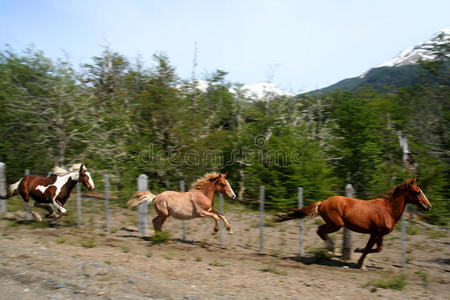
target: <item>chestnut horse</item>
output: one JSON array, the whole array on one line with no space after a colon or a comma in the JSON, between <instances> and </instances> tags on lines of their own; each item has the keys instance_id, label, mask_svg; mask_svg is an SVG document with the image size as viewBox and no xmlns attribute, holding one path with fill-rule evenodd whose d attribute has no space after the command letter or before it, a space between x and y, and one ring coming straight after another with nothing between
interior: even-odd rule
<instances>
[{"instance_id":1,"label":"chestnut horse","mask_svg":"<svg viewBox=\"0 0 450 300\"><path fill-rule=\"evenodd\" d=\"M297 218L302 218L308 216L321 216L326 224L319 226L317 233L327 244L327 249L334 252L334 244L328 234L338 231L342 226L356 232L370 234L369 241L364 249L357 248L354 252L363 252L357 264L362 268L365 257L370 253L379 252L383 249L383 236L391 232L403 213L407 203L413 204L423 210L430 210L431 204L420 188L416 184L416 179L409 179L406 183L395 186L392 191L379 198L367 201L341 196L334 196L322 201L318 201L300 209L296 209L291 213L282 215L278 215L276 221L280 222ZM372 250L372 248L376 242L377 248Z\"/></svg>"},{"instance_id":2,"label":"chestnut horse","mask_svg":"<svg viewBox=\"0 0 450 300\"><path fill-rule=\"evenodd\" d=\"M188 219L200 217L209 217L214 219L215 223L213 234L219 231L219 217L224 222L229 233L232 233L231 226L225 216L219 212L213 209L214 199L216 192L221 193L229 197L234 199L236 196L226 178L226 174L213 172L204 175L203 177L197 180L192 184L192 188L187 192L166 191L159 194L155 195L148 191L143 191L135 193L129 200L127 204L129 208L135 207L143 203L149 203L154 202L154 206L158 216L152 220L155 231L160 232L163 224L169 215L177 219Z\"/></svg>"},{"instance_id":3,"label":"chestnut horse","mask_svg":"<svg viewBox=\"0 0 450 300\"><path fill-rule=\"evenodd\" d=\"M35 201L34 206L46 209L49 213L48 217L60 218L67 210L63 207L76 183L80 182L90 190L94 190L94 183L85 165L81 164L76 164L68 169L57 167L53 168L53 174L47 177L35 175L29 175L25 176L15 183L9 186L7 198L18 194L25 203L25 210L32 215L38 221L42 221L41 215L31 210L29 203L31 197ZM56 213L50 205L52 204L58 209L59 213Z\"/></svg>"}]
</instances>

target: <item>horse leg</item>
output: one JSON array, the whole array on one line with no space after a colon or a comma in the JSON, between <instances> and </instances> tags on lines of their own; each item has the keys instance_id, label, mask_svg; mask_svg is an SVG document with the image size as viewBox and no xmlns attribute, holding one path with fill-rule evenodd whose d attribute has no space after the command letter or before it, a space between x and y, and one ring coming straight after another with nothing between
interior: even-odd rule
<instances>
[{"instance_id":1,"label":"horse leg","mask_svg":"<svg viewBox=\"0 0 450 300\"><path fill-rule=\"evenodd\" d=\"M60 212L59 216L60 215L61 216L67 213L67 211L61 204L57 199L56 201L56 195L53 200L52 199L53 204Z\"/></svg>"},{"instance_id":2,"label":"horse leg","mask_svg":"<svg viewBox=\"0 0 450 300\"><path fill-rule=\"evenodd\" d=\"M29 204L29 202L30 198L28 193L23 193L25 194L20 194L20 195L24 202L25 210L30 214L39 222L43 221L42 220L41 216L37 213L33 211L32 210Z\"/></svg>"},{"instance_id":3,"label":"horse leg","mask_svg":"<svg viewBox=\"0 0 450 300\"><path fill-rule=\"evenodd\" d=\"M332 233L338 231L341 227L337 225L327 223L320 226L319 227L317 231L317 233L323 241L324 240L327 244L327 250L333 252L334 254L334 243L332 239L327 235L330 233Z\"/></svg>"},{"instance_id":4,"label":"horse leg","mask_svg":"<svg viewBox=\"0 0 450 300\"><path fill-rule=\"evenodd\" d=\"M229 234L232 234L233 232L230 224L225 216L221 213L214 210L211 211L216 214L224 223L226 227Z\"/></svg>"},{"instance_id":5,"label":"horse leg","mask_svg":"<svg viewBox=\"0 0 450 300\"><path fill-rule=\"evenodd\" d=\"M50 218L53 217L57 217L57 215L53 209L50 205L51 204L44 204L40 203L37 201L35 201L34 206L39 208L43 208L43 209L47 210L48 214L46 217Z\"/></svg>"},{"instance_id":6,"label":"horse leg","mask_svg":"<svg viewBox=\"0 0 450 300\"><path fill-rule=\"evenodd\" d=\"M160 214L152 220L153 225L155 230L155 232L161 232L162 230L162 226L163 224L166 220L168 216L169 215Z\"/></svg>"},{"instance_id":7,"label":"horse leg","mask_svg":"<svg viewBox=\"0 0 450 300\"><path fill-rule=\"evenodd\" d=\"M200 217L209 217L213 218L215 222L215 226L213 230L212 234L214 234L219 231L219 216L214 213L203 210L203 211L200 212Z\"/></svg>"},{"instance_id":8,"label":"horse leg","mask_svg":"<svg viewBox=\"0 0 450 300\"><path fill-rule=\"evenodd\" d=\"M371 253L373 245L374 245L377 240L377 238L373 235L371 235L368 242L367 243L366 247L363 249L357 249L356 248L355 252L360 252L356 250L361 250L362 255L358 261L358 264L362 269L364 260L368 253ZM381 244L381 249L382 247L382 242Z\"/></svg>"},{"instance_id":9,"label":"horse leg","mask_svg":"<svg viewBox=\"0 0 450 300\"><path fill-rule=\"evenodd\" d=\"M375 242L377 244L377 248L373 249L370 249L368 253L378 253L382 251L383 247L383 237L381 236L377 236ZM358 252L362 253L364 249L360 248L356 248L354 251L354 252Z\"/></svg>"},{"instance_id":10,"label":"horse leg","mask_svg":"<svg viewBox=\"0 0 450 300\"><path fill-rule=\"evenodd\" d=\"M370 253L378 253L382 251L383 247L383 236L378 236L380 237L377 237L376 241L377 247L376 249L372 249Z\"/></svg>"}]
</instances>

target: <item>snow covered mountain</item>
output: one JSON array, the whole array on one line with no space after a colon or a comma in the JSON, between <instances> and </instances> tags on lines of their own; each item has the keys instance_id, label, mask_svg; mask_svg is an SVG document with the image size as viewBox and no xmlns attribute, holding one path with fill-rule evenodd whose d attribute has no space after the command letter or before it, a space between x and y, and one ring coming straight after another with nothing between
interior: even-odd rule
<instances>
[{"instance_id":1,"label":"snow covered mountain","mask_svg":"<svg viewBox=\"0 0 450 300\"><path fill-rule=\"evenodd\" d=\"M450 26L437 33L429 40L419 43L400 52L397 56L390 60L376 66L373 68L386 67L397 67L406 65L411 64L416 64L419 60L432 61L435 57L432 52L433 47L436 45L442 44L450 38ZM442 34L444 37L442 40L440 37Z\"/></svg>"},{"instance_id":2,"label":"snow covered mountain","mask_svg":"<svg viewBox=\"0 0 450 300\"><path fill-rule=\"evenodd\" d=\"M248 97L252 98L261 99L265 97L266 95L283 96L293 96L293 94L286 91L282 89L277 87L274 83L266 82L258 82L258 83L251 85L244 85L242 89L246 90L245 96Z\"/></svg>"},{"instance_id":3,"label":"snow covered mountain","mask_svg":"<svg viewBox=\"0 0 450 300\"><path fill-rule=\"evenodd\" d=\"M344 79L334 84L324 88L308 92L308 94L321 94L331 92L339 89L347 91L354 91L363 86L369 86L375 89L383 92L392 91L408 85L420 84L424 80L424 76L423 70L418 63L420 60L429 61L435 59L433 52L433 48L437 45L450 43L450 26L433 35L431 39L417 44L402 51L392 59L376 66L359 76L351 78Z\"/></svg>"},{"instance_id":4,"label":"snow covered mountain","mask_svg":"<svg viewBox=\"0 0 450 300\"><path fill-rule=\"evenodd\" d=\"M245 84L242 89L245 91L244 95L249 98L258 99L263 99L269 95L278 96L293 96L293 94L286 91L278 87L274 83L266 82L259 82L252 85ZM208 82L203 80L197 80L197 88L206 93L208 86ZM235 93L234 89L230 89L230 92Z\"/></svg>"}]
</instances>

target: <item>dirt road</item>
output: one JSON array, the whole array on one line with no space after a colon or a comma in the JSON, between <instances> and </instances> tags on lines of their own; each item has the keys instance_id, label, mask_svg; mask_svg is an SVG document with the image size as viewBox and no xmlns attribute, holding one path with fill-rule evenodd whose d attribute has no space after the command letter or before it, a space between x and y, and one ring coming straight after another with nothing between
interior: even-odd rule
<instances>
[{"instance_id":1,"label":"dirt road","mask_svg":"<svg viewBox=\"0 0 450 300\"><path fill-rule=\"evenodd\" d=\"M188 221L188 241L179 240L181 224L179 220L169 220L164 229L172 233L172 238L166 244L156 245L136 232L136 213L118 207L111 209L112 219L111 233L105 233L103 229L102 216L94 209L83 214L85 224L79 229L73 225L73 216L68 216L52 225L22 222L23 212L9 212L0 222L0 299L156 299L389 299L448 299L450 240L446 232L439 232L416 225L408 236L408 266L405 271L398 267L400 260L400 245L398 231L387 237L383 253L370 255L367 260L368 270L357 269L355 264L341 262L338 257L323 259L322 242L315 234L317 220L306 221L305 248L308 254L301 262L295 259L298 247L298 227L295 221L275 225L270 223L265 228L265 250L263 254L256 252L258 241L257 214L236 208L230 209L226 212L236 234L225 237L225 247L220 246L217 236L211 236L212 222L206 219ZM402 282L406 284L402 290L379 288L381 279L389 283ZM364 246L368 236L353 234L354 246ZM339 246L342 233L337 232L333 237ZM357 260L358 255L354 254L353 261Z\"/></svg>"}]
</instances>

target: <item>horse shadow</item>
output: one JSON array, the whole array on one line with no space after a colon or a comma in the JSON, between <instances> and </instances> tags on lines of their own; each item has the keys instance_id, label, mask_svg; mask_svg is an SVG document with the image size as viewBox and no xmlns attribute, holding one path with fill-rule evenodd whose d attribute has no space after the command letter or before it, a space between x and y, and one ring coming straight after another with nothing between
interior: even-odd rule
<instances>
[{"instance_id":1,"label":"horse shadow","mask_svg":"<svg viewBox=\"0 0 450 300\"><path fill-rule=\"evenodd\" d=\"M54 228L56 227L61 228L66 227L68 228L77 226L77 224L64 222L60 222L60 219L49 218L45 218L41 221L38 221L32 218L30 220L24 219L20 219L12 217L3 217L2 220L4 220L8 221L17 225L24 225L29 226L35 228Z\"/></svg>"},{"instance_id":2,"label":"horse shadow","mask_svg":"<svg viewBox=\"0 0 450 300\"><path fill-rule=\"evenodd\" d=\"M169 243L175 243L187 245L198 246L202 248L208 249L212 248L223 249L227 249L221 245L217 244L208 243L203 241L190 240L179 238L170 238L166 241ZM132 238L141 240L146 241L151 243L150 246L160 245L158 244L154 244L152 238L152 236L143 236L138 233L138 230L124 227L123 226L120 230L120 231L124 231L130 233L128 234L124 234L118 235L118 237L127 238Z\"/></svg>"},{"instance_id":3,"label":"horse shadow","mask_svg":"<svg viewBox=\"0 0 450 300\"><path fill-rule=\"evenodd\" d=\"M307 256L303 257L295 256L292 256L288 257L283 258L285 259L300 262L306 265L319 265L333 267L344 268L357 269L361 269L361 268L357 263L351 262L347 262L332 258L327 258L309 257ZM380 267L368 266L366 267L371 268L378 268Z\"/></svg>"},{"instance_id":4,"label":"horse shadow","mask_svg":"<svg viewBox=\"0 0 450 300\"><path fill-rule=\"evenodd\" d=\"M147 236L143 236L138 233L138 230L125 227L120 228L120 230L121 231L129 232L126 234L117 235L117 237L127 238L131 238L140 239L146 241L151 241L151 237ZM136 234L133 234L134 233Z\"/></svg>"}]
</instances>

